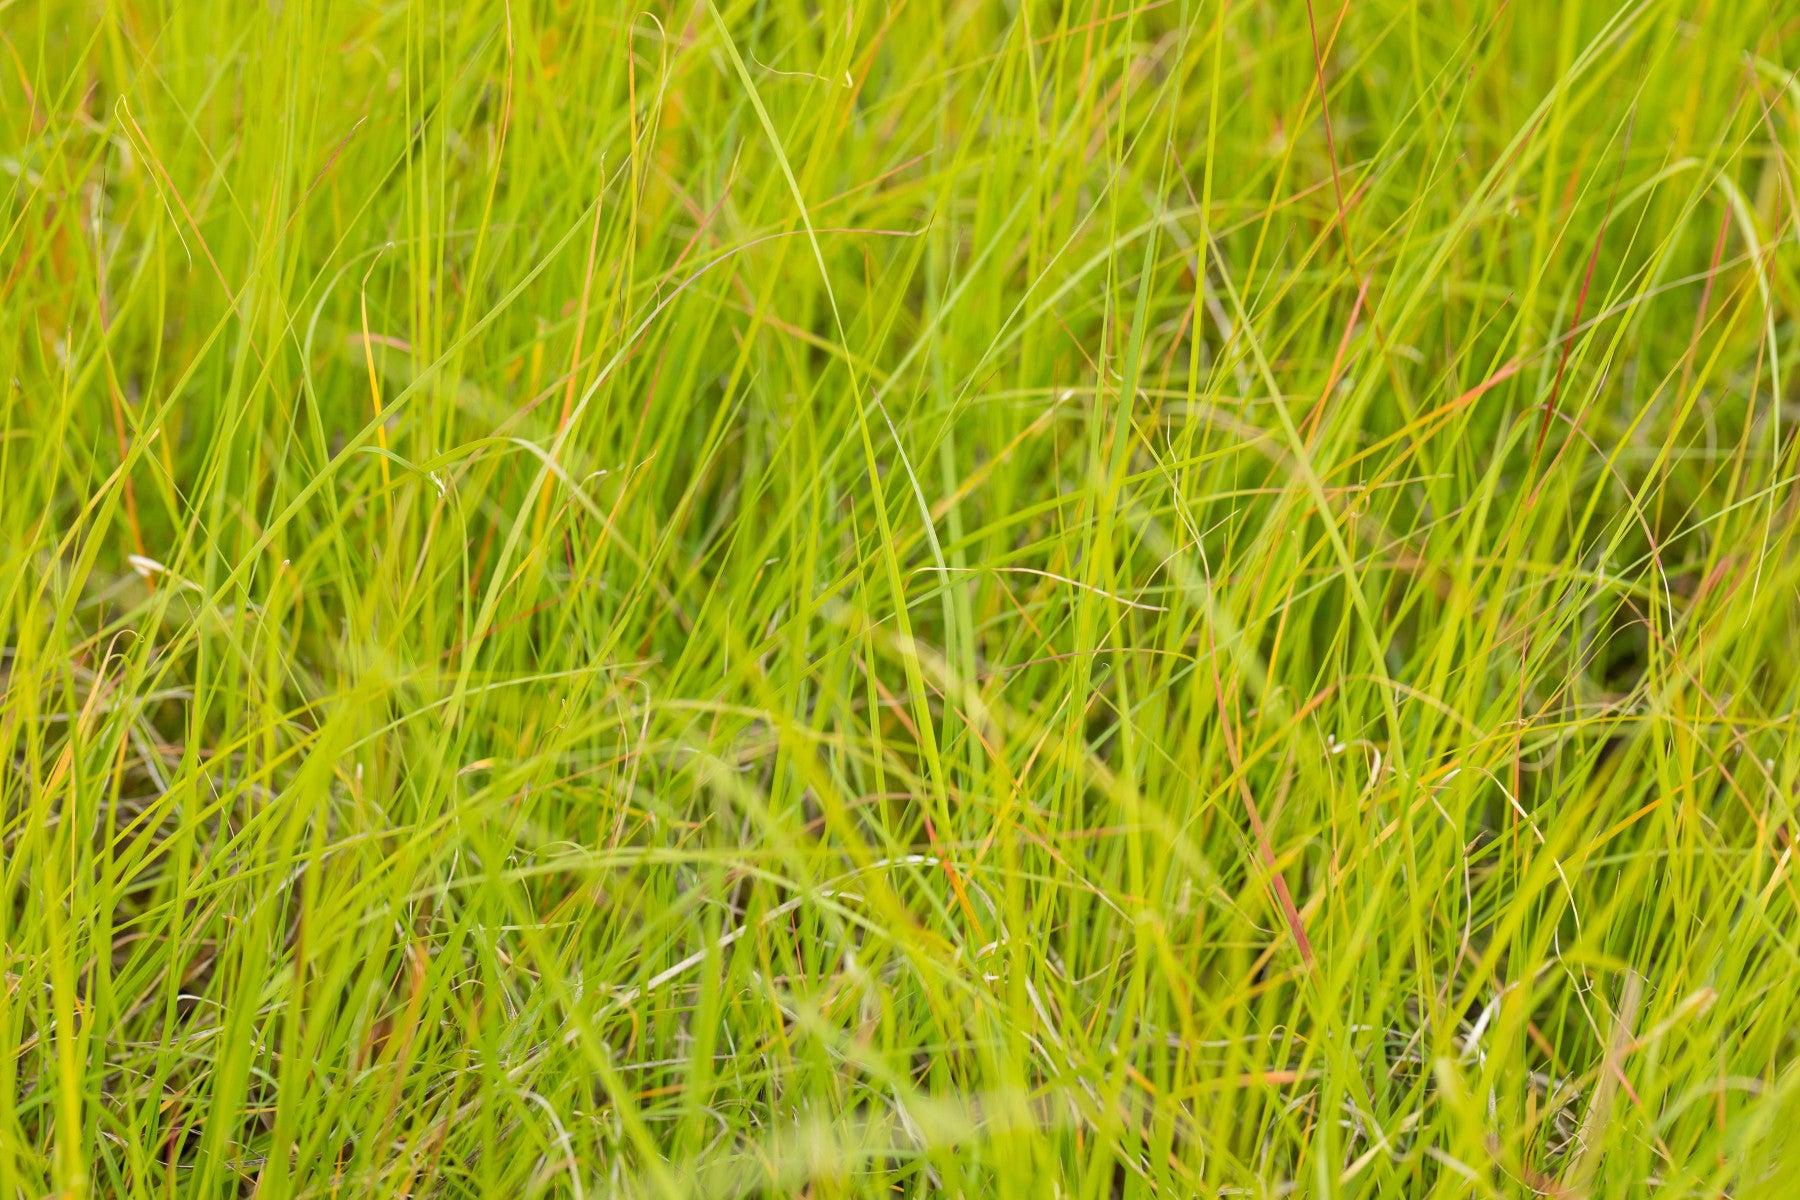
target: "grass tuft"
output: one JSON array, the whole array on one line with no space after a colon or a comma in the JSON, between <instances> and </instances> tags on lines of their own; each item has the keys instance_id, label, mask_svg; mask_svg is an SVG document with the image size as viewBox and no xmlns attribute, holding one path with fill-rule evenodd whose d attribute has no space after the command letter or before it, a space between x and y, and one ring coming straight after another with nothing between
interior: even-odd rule
<instances>
[{"instance_id":1,"label":"grass tuft","mask_svg":"<svg viewBox=\"0 0 1800 1200\"><path fill-rule=\"evenodd\" d=\"M810 6L773 2L41 0L0 6L0 1169L0 1197L1318 1196L1783 1197L1800 1167L1800 649L1800 9L1767 0L1498 3L949 0Z\"/></svg>"}]
</instances>

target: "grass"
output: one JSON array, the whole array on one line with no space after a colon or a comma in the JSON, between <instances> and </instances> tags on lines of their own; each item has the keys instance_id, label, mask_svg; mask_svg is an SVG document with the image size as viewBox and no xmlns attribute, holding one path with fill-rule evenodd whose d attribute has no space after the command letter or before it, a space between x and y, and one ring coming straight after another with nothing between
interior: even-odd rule
<instances>
[{"instance_id":1,"label":"grass","mask_svg":"<svg viewBox=\"0 0 1800 1200\"><path fill-rule=\"evenodd\" d=\"M1800 1122L1799 729L1800 9L1767 0L950 2L806 6L786 0L392 1L18 0L0 7L0 376L0 872L0 1196L11 1197L1696 1196L1791 1196Z\"/></svg>"}]
</instances>

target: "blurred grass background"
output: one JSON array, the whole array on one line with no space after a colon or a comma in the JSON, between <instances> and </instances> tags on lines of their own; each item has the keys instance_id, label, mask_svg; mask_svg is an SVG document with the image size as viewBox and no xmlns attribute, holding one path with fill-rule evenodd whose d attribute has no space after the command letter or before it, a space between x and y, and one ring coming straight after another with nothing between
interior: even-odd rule
<instances>
[{"instance_id":1,"label":"blurred grass background","mask_svg":"<svg viewBox=\"0 0 1800 1200\"><path fill-rule=\"evenodd\" d=\"M1800 1160L1800 899L1794 881L1800 621L1795 523L1800 8L1766 0L1508 3L1293 0L736 2L17 0L0 7L0 377L1 1195L12 1196L1787 1196Z\"/></svg>"}]
</instances>

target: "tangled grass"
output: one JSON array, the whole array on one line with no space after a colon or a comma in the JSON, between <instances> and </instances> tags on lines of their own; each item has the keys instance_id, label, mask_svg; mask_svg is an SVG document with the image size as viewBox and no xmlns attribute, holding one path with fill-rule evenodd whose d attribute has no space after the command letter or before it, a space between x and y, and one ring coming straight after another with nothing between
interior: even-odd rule
<instances>
[{"instance_id":1,"label":"tangled grass","mask_svg":"<svg viewBox=\"0 0 1800 1200\"><path fill-rule=\"evenodd\" d=\"M1800 8L1770 1L917 0L814 8L790 1L17 0L1 7L0 253L0 841L0 1196L253 1196L1785 1196L1800 1165L1796 482Z\"/></svg>"}]
</instances>

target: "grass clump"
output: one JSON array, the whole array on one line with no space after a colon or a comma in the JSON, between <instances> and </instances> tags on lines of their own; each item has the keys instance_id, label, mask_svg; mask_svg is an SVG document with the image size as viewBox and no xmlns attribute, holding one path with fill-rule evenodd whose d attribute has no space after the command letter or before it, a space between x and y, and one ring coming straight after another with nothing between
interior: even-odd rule
<instances>
[{"instance_id":1,"label":"grass clump","mask_svg":"<svg viewBox=\"0 0 1800 1200\"><path fill-rule=\"evenodd\" d=\"M1447 3L668 3L43 0L1 7L5 220L0 266L0 730L5 904L0 906L0 1196L79 1196L1783 1196L1800 1158L1796 515L1800 11L1764 0Z\"/></svg>"}]
</instances>

